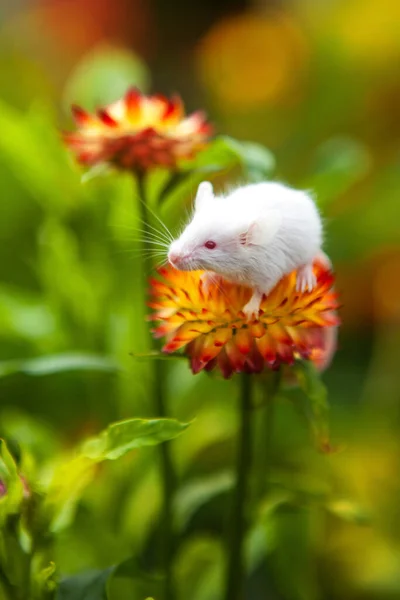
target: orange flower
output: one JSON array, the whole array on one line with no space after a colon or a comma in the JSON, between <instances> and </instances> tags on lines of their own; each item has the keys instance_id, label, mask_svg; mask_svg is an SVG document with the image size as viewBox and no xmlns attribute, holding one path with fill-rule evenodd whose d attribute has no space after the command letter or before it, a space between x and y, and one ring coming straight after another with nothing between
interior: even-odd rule
<instances>
[{"instance_id":1,"label":"orange flower","mask_svg":"<svg viewBox=\"0 0 400 600\"><path fill-rule=\"evenodd\" d=\"M156 166L177 168L179 160L192 158L196 152L202 148L211 133L211 128L200 111L185 117L183 104L178 96L169 100L163 96L145 96L135 89L130 89L123 98L98 111L96 115L91 115L75 105L72 109L74 118L78 126L77 131L64 134L64 141L75 153L81 164L91 166L101 163L108 163L120 168L142 172Z\"/></svg>"},{"instance_id":2,"label":"orange flower","mask_svg":"<svg viewBox=\"0 0 400 600\"><path fill-rule=\"evenodd\" d=\"M260 373L265 368L277 369L282 363L293 364L296 359L311 359L318 365L326 363L328 358L327 354L332 352L332 333L339 322L336 312L338 306L337 295L333 290L334 275L318 262L313 267L318 282L312 291L300 294L296 290L296 276L295 272L283 278L268 296L263 298L259 319L248 324L241 310L251 295L251 289L227 282L213 286L205 293L201 278L202 272L181 272L169 267L159 269L159 278L151 279L151 297L150 306L155 310L150 318L158 323L153 333L158 338L166 336L163 352L171 353L184 348L190 360L193 373L218 367L226 379L236 372Z\"/></svg>"}]
</instances>

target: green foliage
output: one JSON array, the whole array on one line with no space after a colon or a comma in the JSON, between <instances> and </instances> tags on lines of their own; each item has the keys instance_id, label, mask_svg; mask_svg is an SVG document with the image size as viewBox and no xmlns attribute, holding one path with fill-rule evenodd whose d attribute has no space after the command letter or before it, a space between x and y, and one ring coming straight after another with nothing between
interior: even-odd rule
<instances>
[{"instance_id":1,"label":"green foliage","mask_svg":"<svg viewBox=\"0 0 400 600\"><path fill-rule=\"evenodd\" d=\"M35 474L31 470L28 481L21 473L5 442L1 439L0 456L0 481L4 489L0 498L0 522L4 542L0 546L0 571L7 586L15 589L16 598L23 598L28 593L32 593L32 599L43 600L52 598L56 588L56 566L53 562L47 564L54 542L54 536L71 525L78 504L86 487L96 476L96 464L104 460L113 460L120 458L132 449L159 444L175 437L189 426L172 419L133 419L112 424L96 438L92 438L84 443L82 449L70 457L64 456L52 461L48 459L40 471L37 465ZM63 580L58 589L57 598L106 598L105 585L114 568L110 568L103 572L73 577ZM22 461L22 467L30 462L29 455Z\"/></svg>"},{"instance_id":2,"label":"green foliage","mask_svg":"<svg viewBox=\"0 0 400 600\"><path fill-rule=\"evenodd\" d=\"M327 203L344 194L356 183L366 176L371 165L371 157L366 147L361 143L351 138L342 138L332 138L325 142L316 149L313 159L312 173L303 183L304 187L313 191L320 207L325 207Z\"/></svg>"},{"instance_id":3,"label":"green foliage","mask_svg":"<svg viewBox=\"0 0 400 600\"><path fill-rule=\"evenodd\" d=\"M0 479L5 489L0 500L0 519L3 526L10 516L18 514L23 498L23 484L18 472L16 465L12 456L10 453L4 440L0 440Z\"/></svg>"},{"instance_id":4,"label":"green foliage","mask_svg":"<svg viewBox=\"0 0 400 600\"><path fill-rule=\"evenodd\" d=\"M0 417L0 599L8 600L153 600L164 599L163 559L160 538L163 504L159 449L170 439L177 488L171 500L173 509L171 562L179 599L220 600L228 549L224 541L230 528L229 505L235 479L233 469L236 438L236 383L190 373L185 360L167 357L151 346L146 312L147 276L153 272L153 259L143 256L141 233L143 226L137 180L106 168L83 171L61 144L59 125L68 128L71 122L58 116L49 81L42 82L27 57L21 55L0 86L0 177L2 184L2 218L0 224L0 391L2 402ZM256 424L247 516L250 527L246 538L247 596L291 600L353 599L386 600L399 597L398 566L400 542L397 475L399 461L396 402L387 403L387 389L391 380L396 398L398 338L390 318L398 304L395 272L385 279L378 267L387 250L398 248L398 144L380 141L379 126L366 132L347 125L356 112L367 110L373 91L352 75L341 88L335 75L341 64L327 37L319 51L327 54L321 64L308 64L314 83L286 119L283 106L275 111L210 116L232 135L218 135L192 160L182 162L178 173L159 168L146 176L144 183L151 227L165 232L159 218L174 233L189 209L199 181L210 179L218 190L231 183L276 178L315 192L326 223L328 252L333 259L348 316L335 362L323 381L308 361L295 365L296 385L275 394L268 379L259 378L252 420ZM62 92L66 116L73 101L89 109L116 99L132 84L145 91L151 83L148 69L135 54L102 46L81 59ZM161 383L169 398L166 419L154 411L154 363L163 358L166 374ZM335 433L349 439L352 452L325 455L314 450L333 450L329 441L327 384ZM306 419L316 443L311 444L292 407ZM380 392L372 407L364 399L372 381ZM358 287L358 277L364 273L364 289ZM381 109L380 116L389 118L391 110ZM380 367L370 372L371 357Z\"/></svg>"},{"instance_id":5,"label":"green foliage","mask_svg":"<svg viewBox=\"0 0 400 600\"><path fill-rule=\"evenodd\" d=\"M187 428L189 424L181 423L174 419L153 419L149 420L141 419L132 419L110 425L99 437L88 440L83 447L82 454L95 461L108 459L115 460L131 450L145 446L151 446L172 439L181 433Z\"/></svg>"},{"instance_id":6,"label":"green foliage","mask_svg":"<svg viewBox=\"0 0 400 600\"><path fill-rule=\"evenodd\" d=\"M61 581L56 597L56 600L107 600L106 588L107 582L114 569L115 568L111 567L102 571L90 572L70 577Z\"/></svg>"},{"instance_id":7,"label":"green foliage","mask_svg":"<svg viewBox=\"0 0 400 600\"><path fill-rule=\"evenodd\" d=\"M34 376L42 376L60 373L67 371L86 371L115 372L118 370L118 366L112 358L83 353L67 354L66 353L23 360L17 360L3 361L0 365L0 378L9 375L22 374Z\"/></svg>"},{"instance_id":8,"label":"green foliage","mask_svg":"<svg viewBox=\"0 0 400 600\"><path fill-rule=\"evenodd\" d=\"M314 365L311 361L299 361L295 367L300 387L305 392L305 396L300 406L308 420L318 448L324 452L332 451L329 434L328 413L327 390L321 379Z\"/></svg>"}]
</instances>

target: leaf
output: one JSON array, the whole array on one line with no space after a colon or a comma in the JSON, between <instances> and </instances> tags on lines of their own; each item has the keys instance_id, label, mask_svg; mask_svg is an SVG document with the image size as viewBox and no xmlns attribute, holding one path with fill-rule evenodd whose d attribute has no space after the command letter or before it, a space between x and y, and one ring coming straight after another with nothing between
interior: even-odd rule
<instances>
[{"instance_id":1,"label":"leaf","mask_svg":"<svg viewBox=\"0 0 400 600\"><path fill-rule=\"evenodd\" d=\"M256 523L247 533L245 540L245 552L247 569L248 573L252 573L260 566L264 563L266 557L270 550L269 541L266 536L265 525L262 523Z\"/></svg>"},{"instance_id":2,"label":"leaf","mask_svg":"<svg viewBox=\"0 0 400 600\"><path fill-rule=\"evenodd\" d=\"M48 566L44 568L35 575L33 579L33 589L35 590L34 597L42 599L53 597L52 591L53 593L57 587L56 574L56 567L54 562L51 562Z\"/></svg>"},{"instance_id":3,"label":"leaf","mask_svg":"<svg viewBox=\"0 0 400 600\"><path fill-rule=\"evenodd\" d=\"M23 483L19 474L18 469L13 457L8 449L5 440L0 439L0 479L5 488L3 494L0 498L0 521L3 521L8 515L18 513L23 499L24 488Z\"/></svg>"},{"instance_id":4,"label":"leaf","mask_svg":"<svg viewBox=\"0 0 400 600\"><path fill-rule=\"evenodd\" d=\"M182 423L174 419L132 419L112 424L98 436L87 440L83 445L79 455L69 460L63 460L56 466L47 486L46 498L42 508L42 520L52 532L58 532L69 526L73 520L77 504L85 488L92 480L96 471L96 463L106 460L114 460L121 457L133 449L157 444L175 438L188 427L189 423Z\"/></svg>"},{"instance_id":5,"label":"leaf","mask_svg":"<svg viewBox=\"0 0 400 600\"><path fill-rule=\"evenodd\" d=\"M183 161L180 166L181 172L175 177L171 179L164 190L160 193L159 202L163 204L163 209L169 214L174 207L177 213L173 215L173 221L182 211L182 202L187 198L194 195L198 185L209 174L211 179L216 175L225 175L235 169L243 169L246 180L253 181L261 181L269 178L275 166L275 159L271 152L261 145L251 142L242 142L226 136L218 136L202 151L198 153L194 159L189 161Z\"/></svg>"},{"instance_id":6,"label":"leaf","mask_svg":"<svg viewBox=\"0 0 400 600\"><path fill-rule=\"evenodd\" d=\"M60 583L56 596L56 600L107 600L106 586L109 578L115 570L115 567L110 567L104 570L98 570L84 573L65 578Z\"/></svg>"},{"instance_id":7,"label":"leaf","mask_svg":"<svg viewBox=\"0 0 400 600\"><path fill-rule=\"evenodd\" d=\"M303 411L310 425L318 448L323 452L328 453L333 451L330 441L328 415L329 407L327 399L327 390L314 364L310 361L298 361L294 367L300 387L304 392L306 397L306 401L302 406Z\"/></svg>"},{"instance_id":8,"label":"leaf","mask_svg":"<svg viewBox=\"0 0 400 600\"><path fill-rule=\"evenodd\" d=\"M32 414L28 414L14 407L10 407L2 410L1 415L1 427L4 437L23 447L24 455L27 453L35 457L35 461L42 462L55 453L61 446L61 442L59 434L46 422L42 421L39 417Z\"/></svg>"},{"instance_id":9,"label":"leaf","mask_svg":"<svg viewBox=\"0 0 400 600\"><path fill-rule=\"evenodd\" d=\"M345 521L359 525L367 525L371 524L372 518L371 514L364 508L350 500L344 499L337 499L329 502L325 505L328 511L341 519Z\"/></svg>"},{"instance_id":10,"label":"leaf","mask_svg":"<svg viewBox=\"0 0 400 600\"><path fill-rule=\"evenodd\" d=\"M177 523L177 528L181 530L185 528L197 511L206 504L216 497L231 490L234 484L234 477L231 471L225 471L219 473L191 481L180 489L176 497L175 506L175 512Z\"/></svg>"},{"instance_id":11,"label":"leaf","mask_svg":"<svg viewBox=\"0 0 400 600\"><path fill-rule=\"evenodd\" d=\"M312 175L302 182L302 187L314 190L319 204L323 206L343 194L353 185L367 174L371 164L371 158L369 153L365 146L359 142L353 139L345 137L336 137L329 140L317 148L315 156L314 171Z\"/></svg>"},{"instance_id":12,"label":"leaf","mask_svg":"<svg viewBox=\"0 0 400 600\"><path fill-rule=\"evenodd\" d=\"M198 535L190 537L183 543L185 544L180 553L178 553L176 569L179 574L179 587L181 592L180 597L186 600L218 600L224 597L223 588L225 571L226 555L225 557L226 550L216 535Z\"/></svg>"},{"instance_id":13,"label":"leaf","mask_svg":"<svg viewBox=\"0 0 400 600\"><path fill-rule=\"evenodd\" d=\"M170 217L170 222L178 221L183 211L183 204L186 199L194 196L199 183L204 180L206 174L219 175L228 173L236 167L240 167L241 159L235 149L228 144L225 138L219 136L212 141L207 147L196 155L195 159L188 161L183 161L180 165L181 172L168 183L165 190L160 193L158 202L161 203L166 216Z\"/></svg>"},{"instance_id":14,"label":"leaf","mask_svg":"<svg viewBox=\"0 0 400 600\"><path fill-rule=\"evenodd\" d=\"M271 565L277 587L282 597L294 600L317 600L321 598L316 565L316 538L315 533L319 515L313 508L283 505L270 515L266 533L268 534L267 545L272 548L272 552L268 555L268 565Z\"/></svg>"},{"instance_id":15,"label":"leaf","mask_svg":"<svg viewBox=\"0 0 400 600\"><path fill-rule=\"evenodd\" d=\"M132 52L113 47L105 44L99 46L86 55L75 68L66 86L64 96L65 104L68 109L71 104L79 104L89 110L93 110L99 106L112 102L123 96L129 87L135 86L145 92L150 86L150 74L146 65L139 57Z\"/></svg>"},{"instance_id":16,"label":"leaf","mask_svg":"<svg viewBox=\"0 0 400 600\"><path fill-rule=\"evenodd\" d=\"M50 111L37 106L29 113L20 112L0 101L0 128L2 132L0 139L0 154L13 173L16 179L30 197L34 197L40 206L58 213L63 213L82 192L78 187L79 183L78 179L71 176L73 172L68 162L68 156L60 141L58 133L52 121Z\"/></svg>"},{"instance_id":17,"label":"leaf","mask_svg":"<svg viewBox=\"0 0 400 600\"><path fill-rule=\"evenodd\" d=\"M162 598L164 595L164 586L161 577L153 575L144 571L139 565L139 560L135 557L130 557L116 566L107 584L108 600L142 600L149 597L149 594L155 598Z\"/></svg>"},{"instance_id":18,"label":"leaf","mask_svg":"<svg viewBox=\"0 0 400 600\"><path fill-rule=\"evenodd\" d=\"M65 353L45 356L31 359L13 360L0 362L0 377L17 374L19 373L32 376L45 376L63 372L76 371L86 371L117 372L119 368L117 363L113 358L87 353Z\"/></svg>"},{"instance_id":19,"label":"leaf","mask_svg":"<svg viewBox=\"0 0 400 600\"><path fill-rule=\"evenodd\" d=\"M168 195L168 190L173 188L188 174L179 172L173 173L168 169L159 167L151 170L145 175L145 184L144 182L146 199L150 205L154 205L161 201L161 197L164 195Z\"/></svg>"},{"instance_id":20,"label":"leaf","mask_svg":"<svg viewBox=\"0 0 400 600\"><path fill-rule=\"evenodd\" d=\"M366 188L362 195L362 202L350 202L343 213L335 216L330 225L329 238L328 242L337 261L353 263L364 260L376 253L380 253L382 248L398 244L399 234L398 218L399 210L398 190L400 185L400 171L397 157L392 163L385 167L381 167Z\"/></svg>"},{"instance_id":21,"label":"leaf","mask_svg":"<svg viewBox=\"0 0 400 600\"><path fill-rule=\"evenodd\" d=\"M239 141L228 137L224 138L226 144L234 151L239 158L241 162L248 179L255 182L264 181L270 178L275 168L275 157L267 148L259 144L252 142Z\"/></svg>"},{"instance_id":22,"label":"leaf","mask_svg":"<svg viewBox=\"0 0 400 600\"><path fill-rule=\"evenodd\" d=\"M117 459L133 449L148 446L152 446L172 439L176 437L188 427L190 423L182 423L174 419L131 419L112 424L97 437L92 438L85 443L82 449L82 455L96 461L108 459L111 460Z\"/></svg>"},{"instance_id":23,"label":"leaf","mask_svg":"<svg viewBox=\"0 0 400 600\"><path fill-rule=\"evenodd\" d=\"M13 336L36 342L44 339L47 341L54 333L56 326L56 321L48 305L43 304L43 298L38 295L31 294L26 290L10 288L3 285L0 288L0 301L1 309L0 330L2 335Z\"/></svg>"},{"instance_id":24,"label":"leaf","mask_svg":"<svg viewBox=\"0 0 400 600\"><path fill-rule=\"evenodd\" d=\"M42 506L42 518L47 527L53 532L58 532L66 528L70 525L74 518L76 505L80 498L85 487L92 481L95 474L95 465L92 460L84 456L79 456L69 460L60 462L56 467L47 487L47 492L45 500Z\"/></svg>"},{"instance_id":25,"label":"leaf","mask_svg":"<svg viewBox=\"0 0 400 600\"><path fill-rule=\"evenodd\" d=\"M149 360L147 359L156 360L169 360L182 359L187 360L188 358L186 355L177 353L172 354L168 354L163 352L157 351L150 351L145 353L131 353L132 357L137 360Z\"/></svg>"},{"instance_id":26,"label":"leaf","mask_svg":"<svg viewBox=\"0 0 400 600\"><path fill-rule=\"evenodd\" d=\"M240 152L241 148L240 143L226 136L218 136L211 141L203 150L196 155L194 159L187 161L182 161L181 170L189 172L203 172L211 168L213 170L226 171L239 164L243 158Z\"/></svg>"}]
</instances>

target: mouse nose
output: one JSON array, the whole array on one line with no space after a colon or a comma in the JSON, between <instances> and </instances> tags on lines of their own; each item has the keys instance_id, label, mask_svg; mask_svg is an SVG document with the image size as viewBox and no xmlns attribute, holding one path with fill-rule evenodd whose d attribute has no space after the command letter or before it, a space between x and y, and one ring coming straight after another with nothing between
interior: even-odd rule
<instances>
[{"instance_id":1,"label":"mouse nose","mask_svg":"<svg viewBox=\"0 0 400 600\"><path fill-rule=\"evenodd\" d=\"M170 263L173 266L178 266L180 261L181 257L179 253L175 251L170 251L168 254L168 259Z\"/></svg>"}]
</instances>

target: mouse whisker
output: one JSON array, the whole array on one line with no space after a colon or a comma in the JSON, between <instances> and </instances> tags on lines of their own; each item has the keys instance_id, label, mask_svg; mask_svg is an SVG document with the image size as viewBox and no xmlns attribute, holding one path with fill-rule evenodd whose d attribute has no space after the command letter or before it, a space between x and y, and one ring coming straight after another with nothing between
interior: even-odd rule
<instances>
[{"instance_id":1,"label":"mouse whisker","mask_svg":"<svg viewBox=\"0 0 400 600\"><path fill-rule=\"evenodd\" d=\"M150 213L161 225L171 242L172 240L173 242L173 237L171 232L166 225L151 207L151 206L139 197L139 201L146 206L147 209Z\"/></svg>"},{"instance_id":2,"label":"mouse whisker","mask_svg":"<svg viewBox=\"0 0 400 600\"><path fill-rule=\"evenodd\" d=\"M155 237L151 236L139 237L134 237L133 236L125 238L130 241L139 243L143 243L143 241L150 243L157 244L166 248L169 248L170 244L165 241Z\"/></svg>"},{"instance_id":3,"label":"mouse whisker","mask_svg":"<svg viewBox=\"0 0 400 600\"><path fill-rule=\"evenodd\" d=\"M148 231L144 229L131 227L126 227L120 226L124 229L129 233L140 233L146 236L146 238L162 242L164 245L169 247L171 241L166 237L164 233L159 231L154 228L154 231ZM123 237L130 240L135 241L141 241L143 238L143 236L140 238L125 234ZM118 239L116 235L111 239Z\"/></svg>"},{"instance_id":4,"label":"mouse whisker","mask_svg":"<svg viewBox=\"0 0 400 600\"><path fill-rule=\"evenodd\" d=\"M166 243L170 244L171 240L167 237L165 233L161 231L151 227L150 231L144 228L135 228L134 231L139 232L149 237L151 236L157 239L163 240Z\"/></svg>"},{"instance_id":5,"label":"mouse whisker","mask_svg":"<svg viewBox=\"0 0 400 600\"><path fill-rule=\"evenodd\" d=\"M171 241L172 240L172 236L169 231L170 230L164 231L159 229L153 226L149 223L146 224L147 229L149 229L153 231L153 232L161 237L165 238L167 241ZM146 229L142 229L142 231L146 231Z\"/></svg>"}]
</instances>

